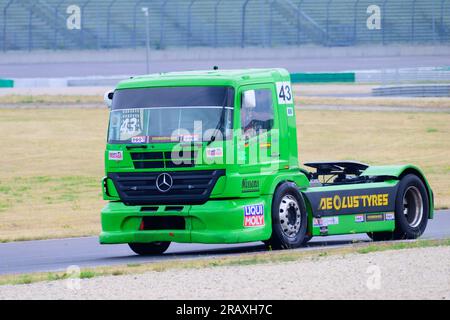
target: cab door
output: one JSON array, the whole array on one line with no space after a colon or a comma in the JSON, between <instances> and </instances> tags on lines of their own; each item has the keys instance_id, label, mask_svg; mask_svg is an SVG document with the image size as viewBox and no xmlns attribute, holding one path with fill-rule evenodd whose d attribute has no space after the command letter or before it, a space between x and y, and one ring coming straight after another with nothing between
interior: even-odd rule
<instances>
[{"instance_id":1,"label":"cab door","mask_svg":"<svg viewBox=\"0 0 450 320\"><path fill-rule=\"evenodd\" d=\"M278 114L275 110L277 101L275 87L274 83L243 86L239 89L240 104L239 116L240 124L240 134L238 140L238 157L239 171L242 173L253 173L257 172L278 170L279 162L279 123Z\"/></svg>"}]
</instances>

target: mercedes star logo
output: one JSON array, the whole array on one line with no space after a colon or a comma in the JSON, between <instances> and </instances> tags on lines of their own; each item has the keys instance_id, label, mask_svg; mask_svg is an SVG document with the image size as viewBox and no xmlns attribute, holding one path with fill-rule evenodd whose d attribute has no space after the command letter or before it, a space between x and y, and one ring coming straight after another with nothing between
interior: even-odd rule
<instances>
[{"instance_id":1,"label":"mercedes star logo","mask_svg":"<svg viewBox=\"0 0 450 320\"><path fill-rule=\"evenodd\" d=\"M163 173L159 175L156 180L156 185L157 189L161 192L166 192L170 190L173 184L173 178L167 173Z\"/></svg>"}]
</instances>

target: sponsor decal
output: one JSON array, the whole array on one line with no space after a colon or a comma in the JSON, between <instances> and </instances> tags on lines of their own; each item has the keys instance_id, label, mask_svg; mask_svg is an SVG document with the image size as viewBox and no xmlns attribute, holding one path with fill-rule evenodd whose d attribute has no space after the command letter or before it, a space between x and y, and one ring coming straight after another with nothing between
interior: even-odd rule
<instances>
[{"instance_id":1,"label":"sponsor decal","mask_svg":"<svg viewBox=\"0 0 450 320\"><path fill-rule=\"evenodd\" d=\"M141 135L143 131L142 128L143 123L142 122L143 118L141 116L144 112L140 109L125 109L127 110L122 110L120 120L120 140L128 140L135 136Z\"/></svg>"},{"instance_id":2,"label":"sponsor decal","mask_svg":"<svg viewBox=\"0 0 450 320\"><path fill-rule=\"evenodd\" d=\"M367 222L371 222L384 221L384 214L367 214L366 216L366 220Z\"/></svg>"},{"instance_id":3,"label":"sponsor decal","mask_svg":"<svg viewBox=\"0 0 450 320\"><path fill-rule=\"evenodd\" d=\"M313 226L316 227L320 227L324 226L335 225L339 224L339 217L335 216L336 217L329 217L317 218L313 218Z\"/></svg>"},{"instance_id":4,"label":"sponsor decal","mask_svg":"<svg viewBox=\"0 0 450 320\"><path fill-rule=\"evenodd\" d=\"M251 227L264 226L264 205L262 204L258 204L254 205L250 205L244 206L244 227Z\"/></svg>"},{"instance_id":5,"label":"sponsor decal","mask_svg":"<svg viewBox=\"0 0 450 320\"><path fill-rule=\"evenodd\" d=\"M365 189L349 190L321 191L306 191L304 193L310 202L313 212L313 216L317 217L343 215L352 215L359 214L393 212L395 209L395 199L398 186L396 185L391 187L369 188Z\"/></svg>"},{"instance_id":6,"label":"sponsor decal","mask_svg":"<svg viewBox=\"0 0 450 320\"><path fill-rule=\"evenodd\" d=\"M178 138L177 137L161 136L150 136L149 139L150 141L155 142L161 142L159 143L168 142L177 142L178 140Z\"/></svg>"},{"instance_id":7,"label":"sponsor decal","mask_svg":"<svg viewBox=\"0 0 450 320\"><path fill-rule=\"evenodd\" d=\"M390 221L395 220L395 214L393 213L386 213L385 215L385 219L386 221Z\"/></svg>"},{"instance_id":8,"label":"sponsor decal","mask_svg":"<svg viewBox=\"0 0 450 320\"><path fill-rule=\"evenodd\" d=\"M323 235L329 234L328 233L328 226L321 226L320 229L320 234Z\"/></svg>"},{"instance_id":9,"label":"sponsor decal","mask_svg":"<svg viewBox=\"0 0 450 320\"><path fill-rule=\"evenodd\" d=\"M279 105L286 104L291 104L293 101L293 94L292 92L291 83L287 81L288 82L276 82L277 93L278 103Z\"/></svg>"},{"instance_id":10,"label":"sponsor decal","mask_svg":"<svg viewBox=\"0 0 450 320\"><path fill-rule=\"evenodd\" d=\"M292 107L288 107L287 110L287 116L290 117L294 116L294 109Z\"/></svg>"},{"instance_id":11,"label":"sponsor decal","mask_svg":"<svg viewBox=\"0 0 450 320\"><path fill-rule=\"evenodd\" d=\"M348 196L340 197L338 194L333 197L329 197L321 198L319 205L319 210L330 210L332 209L338 211L343 209L352 208L364 207L383 206L389 206L388 192L383 194L360 195L356 196Z\"/></svg>"},{"instance_id":12,"label":"sponsor decal","mask_svg":"<svg viewBox=\"0 0 450 320\"><path fill-rule=\"evenodd\" d=\"M260 148L270 148L271 147L271 143L260 143Z\"/></svg>"},{"instance_id":13,"label":"sponsor decal","mask_svg":"<svg viewBox=\"0 0 450 320\"><path fill-rule=\"evenodd\" d=\"M186 135L182 135L181 137L181 141L184 142L194 142L199 140L199 135L197 134L188 134Z\"/></svg>"},{"instance_id":14,"label":"sponsor decal","mask_svg":"<svg viewBox=\"0 0 450 320\"><path fill-rule=\"evenodd\" d=\"M356 215L355 217L355 221L356 223L367 222L386 221L390 221L395 220L395 216L394 213L388 213L384 214L380 213L381 214L374 214L360 215Z\"/></svg>"},{"instance_id":15,"label":"sponsor decal","mask_svg":"<svg viewBox=\"0 0 450 320\"><path fill-rule=\"evenodd\" d=\"M206 149L206 153L207 157L222 157L223 155L223 148L221 147L217 147L215 148L208 148Z\"/></svg>"},{"instance_id":16,"label":"sponsor decal","mask_svg":"<svg viewBox=\"0 0 450 320\"><path fill-rule=\"evenodd\" d=\"M121 151L109 151L109 155L108 159L110 160L114 160L119 161L123 160L123 152Z\"/></svg>"},{"instance_id":17,"label":"sponsor decal","mask_svg":"<svg viewBox=\"0 0 450 320\"><path fill-rule=\"evenodd\" d=\"M318 227L320 226L320 222L321 218L313 218L313 225L314 227Z\"/></svg>"},{"instance_id":18,"label":"sponsor decal","mask_svg":"<svg viewBox=\"0 0 450 320\"><path fill-rule=\"evenodd\" d=\"M259 180L253 179L243 179L242 182L242 192L257 192L260 190L259 187Z\"/></svg>"},{"instance_id":19,"label":"sponsor decal","mask_svg":"<svg viewBox=\"0 0 450 320\"><path fill-rule=\"evenodd\" d=\"M135 143L137 144L142 143L146 143L147 139L147 137L145 136L136 136L131 138L131 143L135 144Z\"/></svg>"}]
</instances>

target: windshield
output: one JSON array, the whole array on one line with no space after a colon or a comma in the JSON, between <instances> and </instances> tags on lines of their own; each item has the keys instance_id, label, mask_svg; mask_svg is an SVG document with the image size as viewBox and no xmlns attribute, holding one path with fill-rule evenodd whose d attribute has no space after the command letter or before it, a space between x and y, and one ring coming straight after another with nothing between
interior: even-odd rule
<instances>
[{"instance_id":1,"label":"windshield","mask_svg":"<svg viewBox=\"0 0 450 320\"><path fill-rule=\"evenodd\" d=\"M151 88L115 90L110 118L108 143L143 143L204 141L217 140L228 139L231 134L234 102L234 89L230 87L164 87L160 88Z\"/></svg>"}]
</instances>

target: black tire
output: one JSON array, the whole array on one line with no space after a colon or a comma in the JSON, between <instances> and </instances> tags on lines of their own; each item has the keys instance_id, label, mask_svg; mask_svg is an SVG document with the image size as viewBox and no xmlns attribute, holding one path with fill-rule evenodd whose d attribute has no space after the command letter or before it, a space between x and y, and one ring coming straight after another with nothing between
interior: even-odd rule
<instances>
[{"instance_id":1,"label":"black tire","mask_svg":"<svg viewBox=\"0 0 450 320\"><path fill-rule=\"evenodd\" d=\"M407 174L400 181L396 197L395 210L395 230L392 232L381 232L367 233L374 241L399 240L404 239L416 239L422 235L427 225L430 209L428 196L426 187L420 178L413 174Z\"/></svg>"},{"instance_id":2,"label":"black tire","mask_svg":"<svg viewBox=\"0 0 450 320\"><path fill-rule=\"evenodd\" d=\"M287 249L296 248L301 246L309 239L305 239L307 227L307 218L305 202L296 185L290 182L285 182L279 186L276 190L273 198L271 211L272 219L272 234L270 239L264 242L273 249Z\"/></svg>"},{"instance_id":3,"label":"black tire","mask_svg":"<svg viewBox=\"0 0 450 320\"><path fill-rule=\"evenodd\" d=\"M314 237L307 235L306 234L303 240L302 245L305 245Z\"/></svg>"},{"instance_id":4,"label":"black tire","mask_svg":"<svg viewBox=\"0 0 450 320\"><path fill-rule=\"evenodd\" d=\"M128 243L129 246L132 251L139 255L144 255L142 256L151 255L159 255L163 253L167 250L170 245L171 242L152 242L150 243Z\"/></svg>"}]
</instances>

